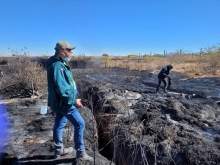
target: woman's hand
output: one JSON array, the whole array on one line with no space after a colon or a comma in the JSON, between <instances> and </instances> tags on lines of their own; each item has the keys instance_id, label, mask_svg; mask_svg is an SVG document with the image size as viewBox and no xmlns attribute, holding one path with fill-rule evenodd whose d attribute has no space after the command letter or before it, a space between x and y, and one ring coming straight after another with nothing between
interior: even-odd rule
<instances>
[{"instance_id":1,"label":"woman's hand","mask_svg":"<svg viewBox=\"0 0 220 165\"><path fill-rule=\"evenodd\" d=\"M77 109L78 107L82 107L83 105L82 104L82 100L80 99L76 99L75 107L76 105Z\"/></svg>"}]
</instances>

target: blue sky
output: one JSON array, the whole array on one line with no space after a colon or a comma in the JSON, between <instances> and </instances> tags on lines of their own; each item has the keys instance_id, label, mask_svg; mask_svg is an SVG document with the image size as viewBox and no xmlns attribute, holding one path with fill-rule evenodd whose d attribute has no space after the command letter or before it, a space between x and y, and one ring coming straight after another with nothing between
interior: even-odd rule
<instances>
[{"instance_id":1,"label":"blue sky","mask_svg":"<svg viewBox=\"0 0 220 165\"><path fill-rule=\"evenodd\" d=\"M61 0L0 0L0 54L11 54L11 50L20 50L25 47L28 49L30 55L53 55L56 42L60 40L66 40L73 45L75 45L74 55L84 54L87 56L100 56L104 53L111 55L119 55L126 56L129 54L141 54L158 53L163 54L164 50L171 52L181 49L185 51L197 52L201 49L220 42L220 0Z\"/></svg>"}]
</instances>

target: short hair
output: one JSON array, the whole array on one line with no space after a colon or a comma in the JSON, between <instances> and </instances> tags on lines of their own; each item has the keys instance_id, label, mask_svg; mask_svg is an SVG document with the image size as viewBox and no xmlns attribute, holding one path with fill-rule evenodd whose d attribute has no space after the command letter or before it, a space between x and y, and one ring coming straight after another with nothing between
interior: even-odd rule
<instances>
[{"instance_id":1,"label":"short hair","mask_svg":"<svg viewBox=\"0 0 220 165\"><path fill-rule=\"evenodd\" d=\"M170 64L166 66L171 69L174 67L172 66L174 65Z\"/></svg>"},{"instance_id":2,"label":"short hair","mask_svg":"<svg viewBox=\"0 0 220 165\"><path fill-rule=\"evenodd\" d=\"M56 55L59 54L60 50L55 50L55 53Z\"/></svg>"}]
</instances>

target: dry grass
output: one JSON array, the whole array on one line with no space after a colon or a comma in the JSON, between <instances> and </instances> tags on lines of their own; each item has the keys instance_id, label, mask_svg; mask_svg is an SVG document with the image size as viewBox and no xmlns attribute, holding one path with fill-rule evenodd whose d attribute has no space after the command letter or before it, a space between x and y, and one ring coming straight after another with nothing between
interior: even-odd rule
<instances>
[{"instance_id":1,"label":"dry grass","mask_svg":"<svg viewBox=\"0 0 220 165\"><path fill-rule=\"evenodd\" d=\"M220 61L218 60L220 57L220 52L217 52L213 53L209 53L199 56L201 55L173 55L165 57L159 57L155 56L149 57L124 57L117 58L113 57L104 57L100 58L100 60L99 67L104 68L116 68L114 67L122 68L126 68L132 70L150 70L154 72L171 63L174 65L173 71L175 71L180 72L191 77L205 77L203 76L210 77L220 77Z\"/></svg>"}]
</instances>

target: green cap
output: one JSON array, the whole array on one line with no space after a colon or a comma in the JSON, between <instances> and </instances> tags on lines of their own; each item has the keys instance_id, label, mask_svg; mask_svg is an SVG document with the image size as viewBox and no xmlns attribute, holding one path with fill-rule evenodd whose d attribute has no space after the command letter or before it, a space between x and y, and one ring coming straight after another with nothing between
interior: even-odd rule
<instances>
[{"instance_id":1,"label":"green cap","mask_svg":"<svg viewBox=\"0 0 220 165\"><path fill-rule=\"evenodd\" d=\"M67 41L62 40L60 41L56 44L56 45L54 49L56 50L69 49L74 49L77 47L75 46L70 45Z\"/></svg>"}]
</instances>

